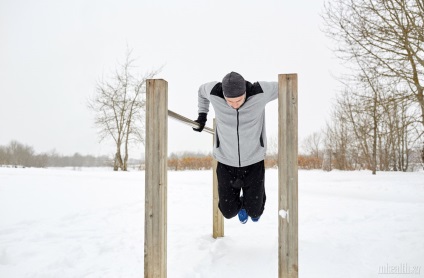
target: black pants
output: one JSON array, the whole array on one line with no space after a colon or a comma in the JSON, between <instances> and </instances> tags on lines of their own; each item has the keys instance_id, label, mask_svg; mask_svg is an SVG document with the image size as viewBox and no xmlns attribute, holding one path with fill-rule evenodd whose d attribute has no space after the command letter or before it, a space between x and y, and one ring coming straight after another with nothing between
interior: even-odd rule
<instances>
[{"instance_id":1,"label":"black pants","mask_svg":"<svg viewBox=\"0 0 424 278\"><path fill-rule=\"evenodd\" d=\"M232 167L218 162L217 171L219 202L219 208L225 218L231 218L237 215L241 208L245 208L249 216L253 217L257 217L261 216L264 210L266 200L265 187L264 188L265 174L264 161L259 162L245 167ZM242 198L239 197L242 190Z\"/></svg>"}]
</instances>

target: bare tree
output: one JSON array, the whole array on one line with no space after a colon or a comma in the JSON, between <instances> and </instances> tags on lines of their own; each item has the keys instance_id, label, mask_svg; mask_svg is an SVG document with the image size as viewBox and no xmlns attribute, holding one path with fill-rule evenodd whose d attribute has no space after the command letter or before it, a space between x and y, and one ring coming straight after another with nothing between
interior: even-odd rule
<instances>
[{"instance_id":1,"label":"bare tree","mask_svg":"<svg viewBox=\"0 0 424 278\"><path fill-rule=\"evenodd\" d=\"M8 148L9 150L10 155L12 159L11 162L12 165L18 165L26 167L30 167L32 164L32 160L35 154L35 152L32 146L25 145L15 140L12 140L9 144Z\"/></svg>"},{"instance_id":2,"label":"bare tree","mask_svg":"<svg viewBox=\"0 0 424 278\"><path fill-rule=\"evenodd\" d=\"M412 155L421 143L420 138L424 132L417 111L416 103L407 98L395 99L403 93L398 92L399 86L394 86L390 81L380 77L368 69L357 77L356 83L352 82L344 92L337 97L331 122L328 126L326 134L327 150L332 150L331 155L327 154L326 166L328 169L328 157L333 158L332 163L337 170L345 165L352 169L364 168L371 169L374 175L378 170L408 171L409 163L413 160Z\"/></svg>"},{"instance_id":3,"label":"bare tree","mask_svg":"<svg viewBox=\"0 0 424 278\"><path fill-rule=\"evenodd\" d=\"M9 164L10 156L9 158L9 153L7 152L7 148L3 146L0 146L0 165L4 165Z\"/></svg>"},{"instance_id":4,"label":"bare tree","mask_svg":"<svg viewBox=\"0 0 424 278\"><path fill-rule=\"evenodd\" d=\"M322 137L323 137L321 132L314 132L305 138L302 142L302 148L305 153L311 158L313 163L312 163L311 167L315 169L319 169L322 168L322 163L324 154L322 150L323 146L323 141Z\"/></svg>"},{"instance_id":5,"label":"bare tree","mask_svg":"<svg viewBox=\"0 0 424 278\"><path fill-rule=\"evenodd\" d=\"M119 65L112 77L107 80L101 80L96 87L96 93L94 97L88 101L88 106L95 114L95 124L99 131L100 141L106 138L112 138L115 144L114 167L115 172L119 169L126 171L129 154L129 144L132 142L138 142L144 144L144 123L143 119L145 104L145 86L146 80L155 76L160 70L154 70L146 73L138 78L134 73L134 64L135 60L131 57L131 51L128 50L123 64ZM124 148L124 154L122 154L122 148Z\"/></svg>"},{"instance_id":6,"label":"bare tree","mask_svg":"<svg viewBox=\"0 0 424 278\"><path fill-rule=\"evenodd\" d=\"M354 136L352 136L348 120L346 114L342 109L343 107L335 105L333 109L332 114L331 121L327 123L327 126L324 133L324 149L323 170L330 170L334 168L341 170L349 170L353 169L352 158L352 153L356 153L356 149L353 144L355 140Z\"/></svg>"},{"instance_id":7,"label":"bare tree","mask_svg":"<svg viewBox=\"0 0 424 278\"><path fill-rule=\"evenodd\" d=\"M345 113L351 130L357 141L358 148L362 151L363 157L366 163L366 168L370 169L375 176L377 169L377 144L379 132L379 125L382 114L379 100L381 99L380 94L386 89L384 83L380 83L384 79L379 77L374 68L371 68L362 61L357 61L360 68L360 70L351 88L343 93L342 97L338 99L337 105L341 106L341 110Z\"/></svg>"},{"instance_id":8,"label":"bare tree","mask_svg":"<svg viewBox=\"0 0 424 278\"><path fill-rule=\"evenodd\" d=\"M405 98L414 99L421 109L421 123L424 127L424 99L423 95L424 87L424 2L420 0L332 0L326 2L323 15L325 23L325 32L338 43L335 50L339 57L345 60L352 61L354 65L359 61L366 60L369 67L375 68L381 76L400 79L410 90L402 90Z\"/></svg>"}]
</instances>

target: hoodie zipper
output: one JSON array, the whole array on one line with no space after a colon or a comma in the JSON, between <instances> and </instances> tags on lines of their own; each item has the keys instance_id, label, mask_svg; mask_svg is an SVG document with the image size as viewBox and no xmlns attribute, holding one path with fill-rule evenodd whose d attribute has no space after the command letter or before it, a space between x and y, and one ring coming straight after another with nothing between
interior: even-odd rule
<instances>
[{"instance_id":1,"label":"hoodie zipper","mask_svg":"<svg viewBox=\"0 0 424 278\"><path fill-rule=\"evenodd\" d=\"M238 151L239 163L239 167L241 167L240 151L240 146L239 131L239 109L237 109L237 130L238 146Z\"/></svg>"}]
</instances>

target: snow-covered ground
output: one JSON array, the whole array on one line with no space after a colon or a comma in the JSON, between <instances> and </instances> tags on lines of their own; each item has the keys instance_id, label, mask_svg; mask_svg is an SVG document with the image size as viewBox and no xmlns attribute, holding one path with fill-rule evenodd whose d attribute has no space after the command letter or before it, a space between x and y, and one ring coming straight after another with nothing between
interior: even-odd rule
<instances>
[{"instance_id":1,"label":"snow-covered ground","mask_svg":"<svg viewBox=\"0 0 424 278\"><path fill-rule=\"evenodd\" d=\"M143 277L144 243L144 172L117 173L104 169L84 169L77 171L70 169L20 169L0 168L0 278L41 277L45 278L88 277ZM424 173L379 173L374 177L368 171L356 172L345 172L299 171L299 277L344 277L424 277ZM277 170L266 170L267 203L265 212L258 223L240 224L237 219L225 220L225 237L216 240L211 237L212 230L211 171L168 172L168 277L253 277L258 278L277 277L278 260L277 251L278 243ZM407 276L392 272L409 272Z\"/></svg>"}]
</instances>

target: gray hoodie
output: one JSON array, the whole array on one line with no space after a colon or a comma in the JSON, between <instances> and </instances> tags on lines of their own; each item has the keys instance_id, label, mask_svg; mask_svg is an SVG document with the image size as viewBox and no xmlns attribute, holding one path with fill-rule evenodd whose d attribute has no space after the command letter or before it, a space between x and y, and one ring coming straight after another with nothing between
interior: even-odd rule
<instances>
[{"instance_id":1,"label":"gray hoodie","mask_svg":"<svg viewBox=\"0 0 424 278\"><path fill-rule=\"evenodd\" d=\"M215 142L213 153L214 158L223 164L235 167L244 167L258 162L264 160L266 152L265 109L265 104L278 98L278 82L269 82L261 81L253 83L246 81L246 102L238 109L232 108L226 101L224 97L221 82L211 82L201 85L198 92L198 113L209 113L209 104L211 103L214 109L216 119Z\"/></svg>"}]
</instances>

